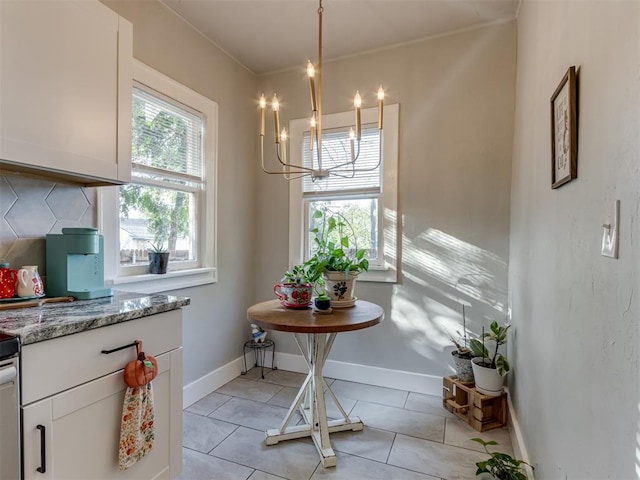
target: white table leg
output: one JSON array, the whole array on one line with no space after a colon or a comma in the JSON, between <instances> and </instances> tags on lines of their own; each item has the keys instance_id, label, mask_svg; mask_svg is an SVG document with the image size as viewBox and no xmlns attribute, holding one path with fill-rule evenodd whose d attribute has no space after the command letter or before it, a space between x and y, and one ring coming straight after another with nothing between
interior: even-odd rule
<instances>
[{"instance_id":1,"label":"white table leg","mask_svg":"<svg viewBox=\"0 0 640 480\"><path fill-rule=\"evenodd\" d=\"M363 422L357 417L349 418L322 376L323 367L333 343L336 333L329 334L309 334L307 352L304 351L297 337L296 341L309 366L310 371L294 400L280 428L266 430L266 445L274 445L281 441L310 436L320 455L323 467L336 466L336 457L330 443L329 433L348 430L357 431L363 429ZM341 420L327 421L324 393L325 387L330 394L344 418ZM293 413L298 407L306 423L298 426L289 426Z\"/></svg>"}]
</instances>

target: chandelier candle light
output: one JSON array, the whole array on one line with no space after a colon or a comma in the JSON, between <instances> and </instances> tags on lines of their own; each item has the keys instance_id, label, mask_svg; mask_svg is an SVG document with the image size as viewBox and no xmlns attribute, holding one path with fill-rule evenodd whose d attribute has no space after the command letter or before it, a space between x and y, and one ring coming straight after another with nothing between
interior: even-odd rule
<instances>
[{"instance_id":1,"label":"chandelier candle light","mask_svg":"<svg viewBox=\"0 0 640 480\"><path fill-rule=\"evenodd\" d=\"M268 174L279 174L290 180L310 175L313 180L327 178L331 174L348 178L353 177L356 172L375 170L380 165L382 142L380 142L380 150L377 164L372 167L356 169L356 161L359 157L362 132L361 112L362 99L358 90L354 98L355 120L355 132L352 127L349 132L349 146L350 156L335 162L331 167L323 168L322 137L322 17L323 11L322 0L319 0L319 7L317 11L319 19L318 61L316 68L309 60L306 71L309 81L312 114L310 120L310 138L309 147L311 151L316 151L311 166L291 164L287 162L287 129L280 129L280 103L275 93L270 104L274 115L274 128L276 151L277 158L283 169L274 172L265 167L264 152L265 121L267 102L263 93L259 98L260 116L261 165L263 171ZM384 91L381 85L377 91L378 107L378 129L382 132L383 124L383 117Z\"/></svg>"}]
</instances>

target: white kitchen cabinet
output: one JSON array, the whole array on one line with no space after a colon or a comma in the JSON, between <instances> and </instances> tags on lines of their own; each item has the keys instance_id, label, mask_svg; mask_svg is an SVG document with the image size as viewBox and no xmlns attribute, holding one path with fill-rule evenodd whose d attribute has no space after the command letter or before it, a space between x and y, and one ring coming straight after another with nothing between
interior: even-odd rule
<instances>
[{"instance_id":1,"label":"white kitchen cabinet","mask_svg":"<svg viewBox=\"0 0 640 480\"><path fill-rule=\"evenodd\" d=\"M182 462L182 384L181 310L175 310L139 319L25 346L22 353L23 365L22 380L27 397L22 406L24 480L67 479L174 479L180 474ZM111 354L103 354L101 350L119 347L125 338L130 342L137 339L143 340L144 351L155 356L158 362L158 375L152 382L154 405L155 441L151 451L125 472L118 469L118 450L122 410L126 386L123 381L122 370L126 362L135 358L135 349L131 347ZM39 383L46 384L46 390L32 388ZM51 383L48 377L55 371L59 372ZM110 369L112 373L102 374L105 368ZM86 379L90 371L94 378ZM68 389L71 378L74 385ZM107 362L100 365L99 358Z\"/></svg>"},{"instance_id":2,"label":"white kitchen cabinet","mask_svg":"<svg viewBox=\"0 0 640 480\"><path fill-rule=\"evenodd\" d=\"M0 1L0 170L26 171L74 181L87 185L118 184L130 181L131 107L132 81L132 24L96 0L41 0L37 1Z\"/></svg>"}]
</instances>

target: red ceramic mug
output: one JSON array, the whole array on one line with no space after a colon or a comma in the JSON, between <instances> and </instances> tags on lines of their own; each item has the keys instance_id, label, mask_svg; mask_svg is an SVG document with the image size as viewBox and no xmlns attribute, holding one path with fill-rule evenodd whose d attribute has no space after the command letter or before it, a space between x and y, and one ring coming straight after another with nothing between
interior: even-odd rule
<instances>
[{"instance_id":1,"label":"red ceramic mug","mask_svg":"<svg viewBox=\"0 0 640 480\"><path fill-rule=\"evenodd\" d=\"M6 267L2 267L0 270L0 298L4 299L15 297L17 275L17 271L13 269Z\"/></svg>"},{"instance_id":2,"label":"red ceramic mug","mask_svg":"<svg viewBox=\"0 0 640 480\"><path fill-rule=\"evenodd\" d=\"M282 305L288 308L298 308L300 309L309 307L312 301L313 285L308 283L303 284L289 283L279 284L274 285L274 293L280 300Z\"/></svg>"}]
</instances>

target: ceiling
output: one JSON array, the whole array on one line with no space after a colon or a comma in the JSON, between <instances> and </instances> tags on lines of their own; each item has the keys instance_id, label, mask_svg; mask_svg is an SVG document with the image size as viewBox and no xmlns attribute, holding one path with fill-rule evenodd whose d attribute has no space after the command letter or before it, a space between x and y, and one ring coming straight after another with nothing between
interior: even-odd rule
<instances>
[{"instance_id":1,"label":"ceiling","mask_svg":"<svg viewBox=\"0 0 640 480\"><path fill-rule=\"evenodd\" d=\"M262 74L305 65L309 59L316 64L318 53L318 0L161 0L163 4L177 13L209 39L254 73ZM461 29L515 18L520 0L323 0L323 61L413 41Z\"/></svg>"}]
</instances>

